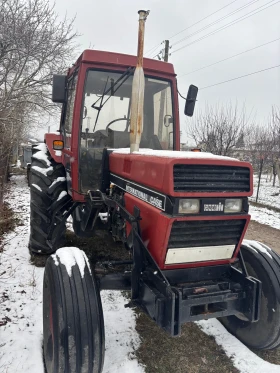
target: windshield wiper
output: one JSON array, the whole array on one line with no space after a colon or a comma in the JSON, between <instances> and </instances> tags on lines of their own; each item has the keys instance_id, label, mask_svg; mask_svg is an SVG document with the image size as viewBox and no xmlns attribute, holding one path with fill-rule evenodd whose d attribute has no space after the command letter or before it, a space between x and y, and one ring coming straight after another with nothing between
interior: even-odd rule
<instances>
[{"instance_id":1,"label":"windshield wiper","mask_svg":"<svg viewBox=\"0 0 280 373\"><path fill-rule=\"evenodd\" d=\"M99 116L101 110L106 103L112 96L125 82L133 73L135 68L133 67L129 67L114 83L110 85L110 86L106 91L107 83L108 85L109 75L107 78L102 95L90 106L98 111L98 114L97 114L94 126L93 133L95 130L96 126ZM108 98L103 103L104 96L108 94L110 92L111 92ZM100 100L100 104L101 105L97 106L96 105ZM113 88L116 87L115 89Z\"/></svg>"}]
</instances>

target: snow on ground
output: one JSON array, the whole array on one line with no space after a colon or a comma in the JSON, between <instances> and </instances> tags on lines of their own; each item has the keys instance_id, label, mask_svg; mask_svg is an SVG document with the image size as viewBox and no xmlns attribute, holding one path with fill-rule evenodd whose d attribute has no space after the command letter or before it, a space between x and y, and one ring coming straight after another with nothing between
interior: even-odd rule
<instances>
[{"instance_id":1,"label":"snow on ground","mask_svg":"<svg viewBox=\"0 0 280 373\"><path fill-rule=\"evenodd\" d=\"M261 180L260 188L259 191L258 202L269 206L275 207L280 209L280 193L279 195L280 190L278 178L277 176L276 179L275 185L273 188L273 178L271 181L269 175L263 174ZM258 178L259 178L257 174L254 174L254 189L253 196L249 199L255 202L256 200L257 191L258 183Z\"/></svg>"},{"instance_id":2,"label":"snow on ground","mask_svg":"<svg viewBox=\"0 0 280 373\"><path fill-rule=\"evenodd\" d=\"M33 373L44 373L42 354L42 295L43 269L32 266L29 262L28 244L29 228L29 191L24 176L13 176L11 188L7 201L18 215L22 222L12 233L7 234L3 237L4 251L0 255L0 321L7 321L6 325L0 327L0 373L10 373L24 372ZM135 315L131 309L123 307L127 301L119 291L103 291L101 294L104 313L106 346L104 369L103 373L144 373L144 368L140 366L134 356L134 352L140 342L139 337L135 330Z\"/></svg>"},{"instance_id":3,"label":"snow on ground","mask_svg":"<svg viewBox=\"0 0 280 373\"><path fill-rule=\"evenodd\" d=\"M250 205L249 212L250 216L251 214L251 219L263 224L270 226L277 229L280 229L280 213L275 211L264 208L257 207Z\"/></svg>"},{"instance_id":4,"label":"snow on ground","mask_svg":"<svg viewBox=\"0 0 280 373\"><path fill-rule=\"evenodd\" d=\"M242 373L280 373L280 366L265 361L256 355L244 345L236 338L230 334L218 320L214 319L206 321L200 321L196 324L201 328L203 332L215 338L217 344L220 345L225 352L228 357L232 359L234 366Z\"/></svg>"},{"instance_id":5,"label":"snow on ground","mask_svg":"<svg viewBox=\"0 0 280 373\"><path fill-rule=\"evenodd\" d=\"M8 324L0 327L1 338L0 345L0 372L7 373L25 372L32 373L43 373L42 350L42 289L43 269L32 266L29 262L28 246L29 224L29 193L24 176L13 176L11 191L7 199L13 209L17 212L23 223L12 232L4 236L4 250L0 257L0 321L6 320ZM139 337L135 330L135 315L131 309L123 307L127 301L119 291L103 291L101 295L104 313L106 344L105 360L103 373L144 373L144 368L140 366L135 358L134 353L140 342ZM205 333L214 337L218 345L222 347L228 357L232 359L235 366L241 373L280 373L280 366L269 363L258 357L228 332L216 319L205 321L201 321L197 323ZM253 219L272 225L272 217L277 215L269 210L250 206ZM274 218L280 220L280 216ZM271 212L272 216L267 215Z\"/></svg>"}]
</instances>

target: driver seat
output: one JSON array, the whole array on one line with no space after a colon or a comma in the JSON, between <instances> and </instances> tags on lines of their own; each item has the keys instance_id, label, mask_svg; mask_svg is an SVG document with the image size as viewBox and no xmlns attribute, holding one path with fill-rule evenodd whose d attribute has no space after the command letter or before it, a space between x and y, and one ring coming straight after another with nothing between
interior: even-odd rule
<instances>
[{"instance_id":1,"label":"driver seat","mask_svg":"<svg viewBox=\"0 0 280 373\"><path fill-rule=\"evenodd\" d=\"M130 147L130 132L125 131L116 131L109 128L108 129L108 134L107 145L108 147L116 149L121 148L126 148Z\"/></svg>"}]
</instances>

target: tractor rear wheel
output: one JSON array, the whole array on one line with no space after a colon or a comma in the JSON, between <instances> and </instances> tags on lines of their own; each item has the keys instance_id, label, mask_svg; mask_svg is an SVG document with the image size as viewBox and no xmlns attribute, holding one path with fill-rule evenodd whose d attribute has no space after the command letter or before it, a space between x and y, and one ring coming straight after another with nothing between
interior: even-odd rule
<instances>
[{"instance_id":1,"label":"tractor rear wheel","mask_svg":"<svg viewBox=\"0 0 280 373\"><path fill-rule=\"evenodd\" d=\"M248 271L249 275L258 279L262 282L261 306L260 311L260 318L258 322L253 323L242 320L234 316L227 317L219 319L225 327L242 342L251 348L267 350L277 348L280 344L280 258L272 249L261 243L254 241L244 240L241 247L241 251Z\"/></svg>"},{"instance_id":2,"label":"tractor rear wheel","mask_svg":"<svg viewBox=\"0 0 280 373\"><path fill-rule=\"evenodd\" d=\"M30 169L30 229L29 250L33 260L50 254L63 245L66 225L62 226L60 230L56 234L57 238L56 242L53 246L46 241L51 227L51 223L54 215L57 211L62 215L64 211L62 207L70 198L67 192L67 186L65 174L65 170L63 165L55 162L50 155L45 144L40 144L32 149L32 161Z\"/></svg>"},{"instance_id":3,"label":"tractor rear wheel","mask_svg":"<svg viewBox=\"0 0 280 373\"><path fill-rule=\"evenodd\" d=\"M83 251L76 248L71 247L58 249L56 253L49 257L46 264L44 276L43 289L43 344L45 365L47 373L67 372L72 373L102 373L104 354L104 326L102 306L98 287L92 273L86 256Z\"/></svg>"}]
</instances>

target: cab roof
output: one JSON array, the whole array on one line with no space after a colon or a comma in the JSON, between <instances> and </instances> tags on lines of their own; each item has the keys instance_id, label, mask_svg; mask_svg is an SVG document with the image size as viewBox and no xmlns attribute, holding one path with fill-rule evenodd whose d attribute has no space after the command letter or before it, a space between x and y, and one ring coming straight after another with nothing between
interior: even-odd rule
<instances>
[{"instance_id":1,"label":"cab roof","mask_svg":"<svg viewBox=\"0 0 280 373\"><path fill-rule=\"evenodd\" d=\"M75 67L81 63L90 63L103 64L107 66L110 65L118 66L126 68L130 66L136 66L137 61L137 57L132 55L111 52L95 50L85 50L80 56L77 61L73 67ZM175 76L174 68L172 64L148 58L143 58L143 66L144 70L157 71L166 74Z\"/></svg>"}]
</instances>

